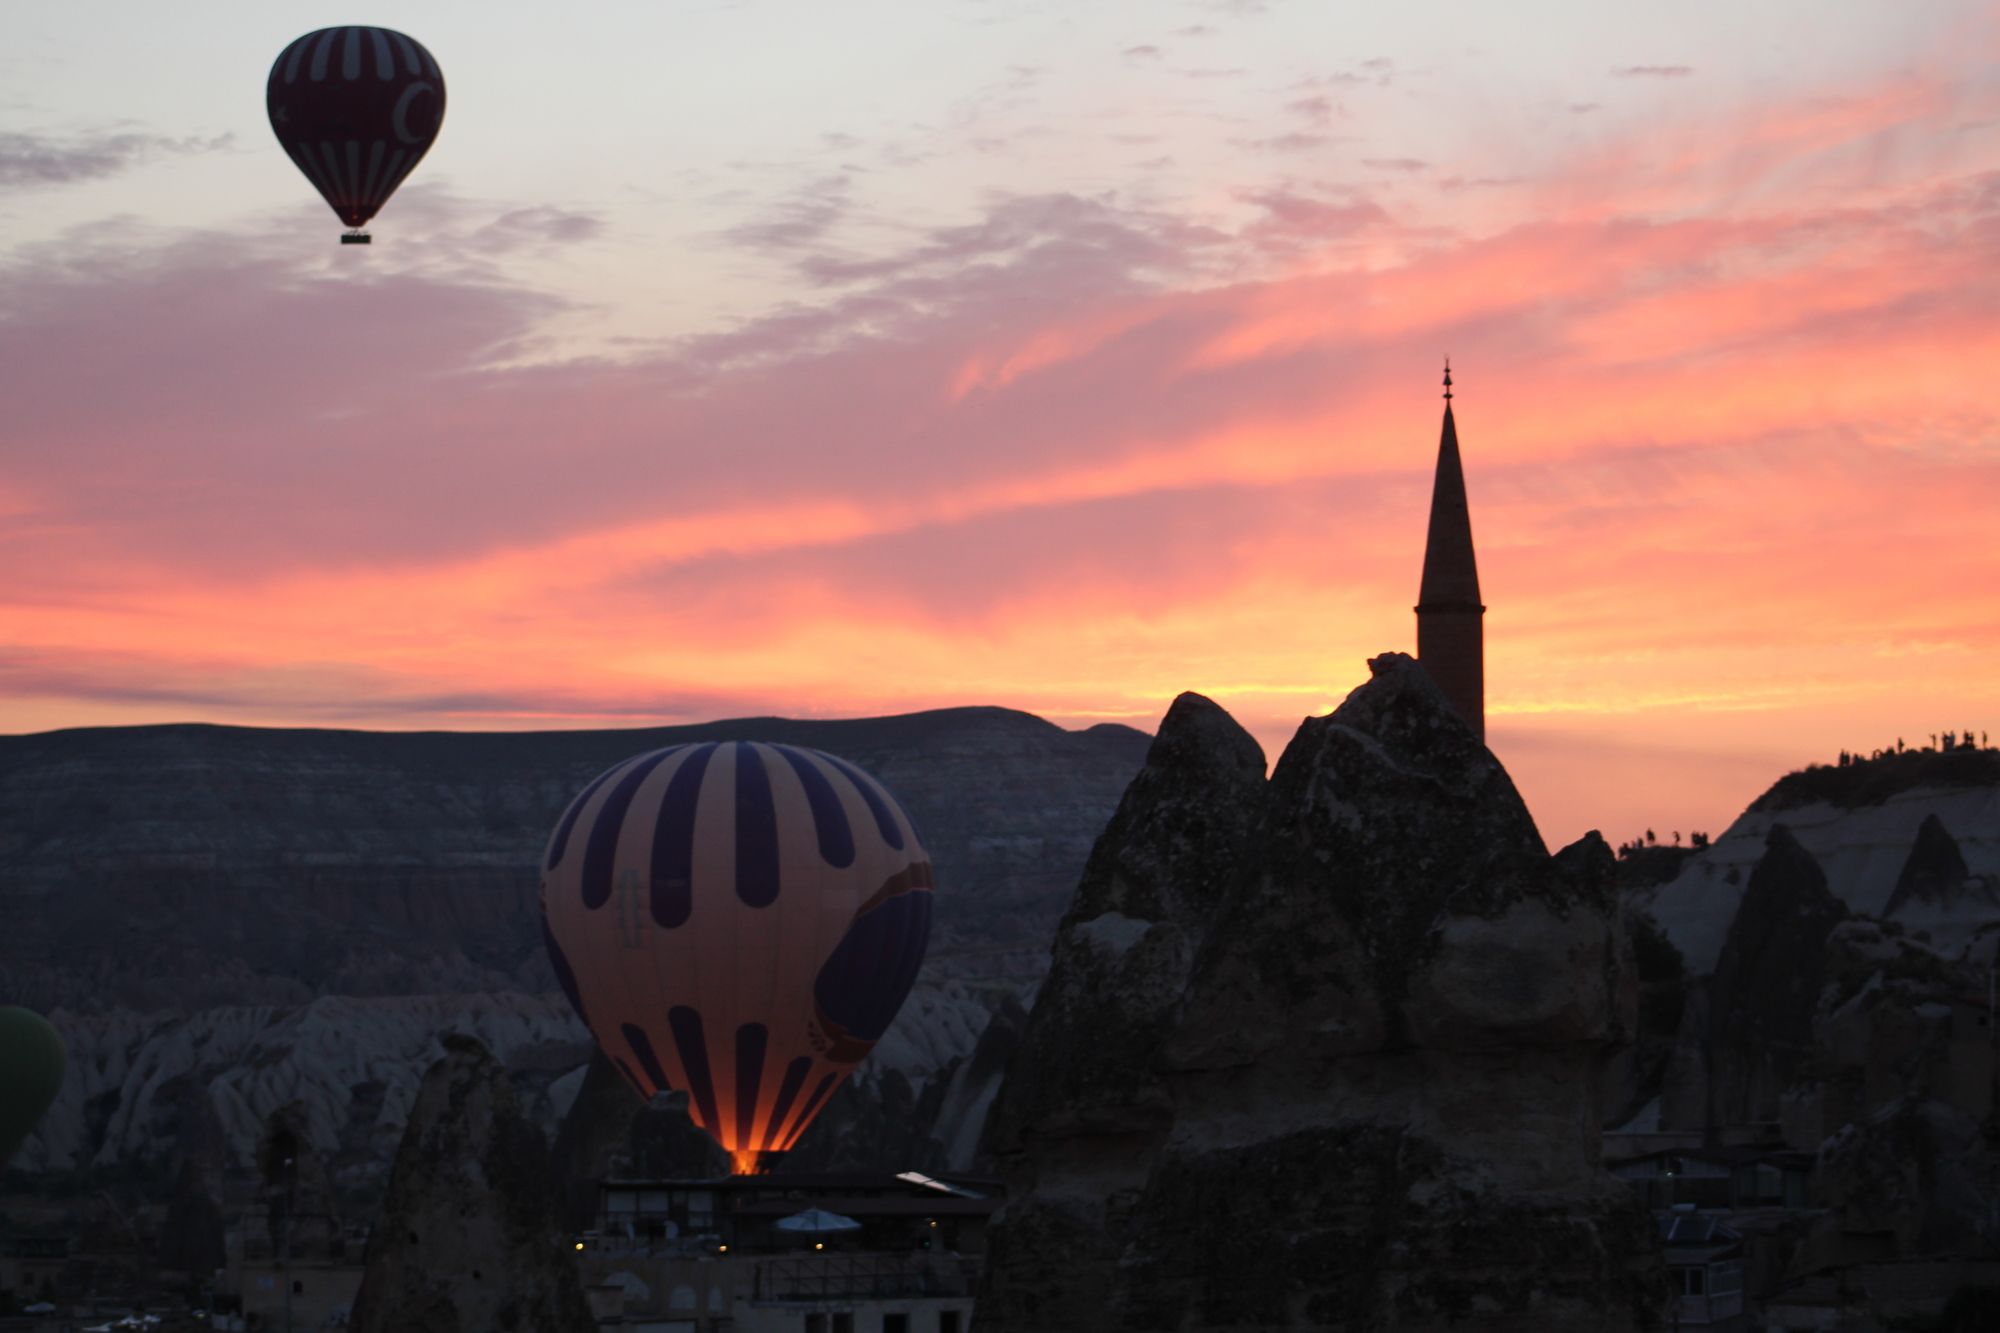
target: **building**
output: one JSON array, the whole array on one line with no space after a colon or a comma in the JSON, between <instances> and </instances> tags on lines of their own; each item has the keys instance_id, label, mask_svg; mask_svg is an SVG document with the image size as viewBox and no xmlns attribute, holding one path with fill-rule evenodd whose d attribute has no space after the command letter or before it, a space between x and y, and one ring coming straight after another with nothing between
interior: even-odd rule
<instances>
[{"instance_id":1,"label":"building","mask_svg":"<svg viewBox=\"0 0 2000 1333\"><path fill-rule=\"evenodd\" d=\"M1483 616L1464 476L1451 403L1451 379L1447 360L1444 378L1445 405L1418 602L1414 609L1417 617L1417 658L1479 740L1484 741Z\"/></svg>"},{"instance_id":2,"label":"building","mask_svg":"<svg viewBox=\"0 0 2000 1333\"><path fill-rule=\"evenodd\" d=\"M16 1302L23 1305L36 1302L45 1292L53 1293L62 1272L70 1257L70 1242L66 1236L47 1234L0 1234L0 1292L10 1292Z\"/></svg>"},{"instance_id":3,"label":"building","mask_svg":"<svg viewBox=\"0 0 2000 1333\"><path fill-rule=\"evenodd\" d=\"M1742 1238L1738 1233L1684 1205L1659 1217L1662 1244L1675 1304L1673 1319L1674 1327L1740 1330L1748 1328L1745 1318Z\"/></svg>"},{"instance_id":4,"label":"building","mask_svg":"<svg viewBox=\"0 0 2000 1333\"><path fill-rule=\"evenodd\" d=\"M261 1320L263 1327L283 1329L289 1320L292 1327L302 1330L344 1326L366 1270L358 1260L340 1261L324 1258L303 1258L283 1262L266 1258L242 1261L229 1276L230 1284L240 1298L243 1315Z\"/></svg>"},{"instance_id":5,"label":"building","mask_svg":"<svg viewBox=\"0 0 2000 1333\"><path fill-rule=\"evenodd\" d=\"M249 1210L240 1226L226 1237L230 1258L216 1289L239 1298L243 1315L271 1328L313 1329L343 1326L362 1282L367 1238L365 1228L342 1228L328 1220L326 1225L309 1233L309 1244L274 1243L268 1211L260 1205Z\"/></svg>"},{"instance_id":6,"label":"building","mask_svg":"<svg viewBox=\"0 0 2000 1333\"><path fill-rule=\"evenodd\" d=\"M1629 1183L1647 1206L1655 1211L1689 1207L1735 1212L1764 1208L1810 1209L1809 1184L1814 1155L1772 1146L1673 1147L1620 1158L1606 1157L1607 1170Z\"/></svg>"},{"instance_id":7,"label":"building","mask_svg":"<svg viewBox=\"0 0 2000 1333\"><path fill-rule=\"evenodd\" d=\"M600 1329L653 1333L964 1333L969 1330L987 1224L999 1201L996 1182L881 1172L738 1176L706 1180L608 1180L601 1183L597 1227L577 1238L578 1257ZM778 1225L810 1209L838 1217L838 1229L796 1233Z\"/></svg>"}]
</instances>

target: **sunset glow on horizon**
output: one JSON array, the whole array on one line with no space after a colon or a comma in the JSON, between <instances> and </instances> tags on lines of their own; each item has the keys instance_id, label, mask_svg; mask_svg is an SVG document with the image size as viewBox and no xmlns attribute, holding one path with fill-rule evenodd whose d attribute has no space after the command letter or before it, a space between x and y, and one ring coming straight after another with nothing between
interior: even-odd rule
<instances>
[{"instance_id":1,"label":"sunset glow on horizon","mask_svg":"<svg viewBox=\"0 0 2000 1333\"><path fill-rule=\"evenodd\" d=\"M526 7L386 4L359 19L405 29L437 53L452 94L438 146L353 251L261 122L269 57L332 14L303 4L216 5L214 41L180 17L30 0L0 66L0 602L0 731L159 722L470 729L638 726L756 715L858 716L981 703L1150 730L1182 689L1214 697L1276 757L1300 718L1335 707L1381 650L1409 651L1447 352L1484 592L1488 736L1554 846L1584 833L1715 832L1788 768L1952 730L2000 729L2000 418L1990 384L2000 338L2000 5L1691 5L1618 31L1584 4L1357 19L1288 3L858 5L605 6L597 19L544 35Z\"/></svg>"}]
</instances>

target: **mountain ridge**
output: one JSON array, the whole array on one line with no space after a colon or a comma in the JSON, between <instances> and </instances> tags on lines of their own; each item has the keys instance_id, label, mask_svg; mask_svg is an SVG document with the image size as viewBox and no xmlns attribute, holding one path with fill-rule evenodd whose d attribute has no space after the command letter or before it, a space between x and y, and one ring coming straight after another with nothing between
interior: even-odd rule
<instances>
[{"instance_id":1,"label":"mountain ridge","mask_svg":"<svg viewBox=\"0 0 2000 1333\"><path fill-rule=\"evenodd\" d=\"M823 1134L800 1150L836 1162L889 1138L967 1157L999 1073L971 1059L989 1029L1040 980L1050 937L1091 845L1151 744L1144 732L1108 723L1075 732L1020 710L975 706L860 719L731 719L673 727L521 732L399 732L185 723L55 730L0 743L0 998L61 1016L74 1057L73 1086L19 1166L32 1170L164 1168L196 1143L224 1145L215 1166L240 1169L262 1118L294 1100L308 1105L317 1149L340 1158L343 1181L364 1192L378 1182L439 1031L473 1031L511 1068L532 1118L552 1126L581 1077L589 1040L560 999L544 953L536 885L549 830L583 784L628 756L682 740L768 739L832 750L877 776L904 802L934 860L940 886L930 954L919 986L871 1062L826 1107Z\"/></svg>"}]
</instances>

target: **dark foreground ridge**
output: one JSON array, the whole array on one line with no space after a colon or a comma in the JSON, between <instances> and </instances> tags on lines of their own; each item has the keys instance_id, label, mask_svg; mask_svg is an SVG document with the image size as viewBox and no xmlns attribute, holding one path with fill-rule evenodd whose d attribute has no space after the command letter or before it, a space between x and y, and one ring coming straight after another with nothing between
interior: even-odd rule
<instances>
[{"instance_id":1,"label":"dark foreground ridge","mask_svg":"<svg viewBox=\"0 0 2000 1333\"><path fill-rule=\"evenodd\" d=\"M1600 1333L1657 1326L1666 1295L1652 1221L1630 1192L1602 1172L1593 1069L1599 1051L1631 1033L1636 981L1621 927L1612 853L1595 833L1551 857L1507 775L1408 656L1387 654L1334 714L1305 722L1266 783L1256 745L1214 703L1189 694L1177 701L1089 863L1057 942L1054 964L989 1125L988 1140L1010 1183L979 1302L980 1327L990 1330L1301 1328Z\"/></svg>"}]
</instances>

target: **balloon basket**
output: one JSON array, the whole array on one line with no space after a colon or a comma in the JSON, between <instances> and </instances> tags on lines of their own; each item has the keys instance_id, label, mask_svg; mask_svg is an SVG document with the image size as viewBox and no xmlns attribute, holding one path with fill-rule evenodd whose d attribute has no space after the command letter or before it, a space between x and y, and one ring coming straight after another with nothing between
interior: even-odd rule
<instances>
[{"instance_id":1,"label":"balloon basket","mask_svg":"<svg viewBox=\"0 0 2000 1333\"><path fill-rule=\"evenodd\" d=\"M340 243L344 245L366 245L372 243L372 238L369 233L362 231L352 231L341 234Z\"/></svg>"}]
</instances>

